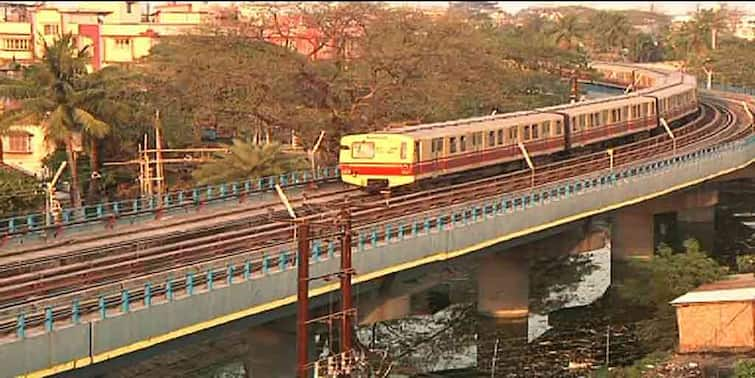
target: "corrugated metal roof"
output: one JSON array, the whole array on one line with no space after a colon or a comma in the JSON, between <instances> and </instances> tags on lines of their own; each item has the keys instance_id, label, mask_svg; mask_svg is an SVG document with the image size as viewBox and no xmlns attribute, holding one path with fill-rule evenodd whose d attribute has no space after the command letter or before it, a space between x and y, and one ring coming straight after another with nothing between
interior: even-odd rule
<instances>
[{"instance_id":1,"label":"corrugated metal roof","mask_svg":"<svg viewBox=\"0 0 755 378\"><path fill-rule=\"evenodd\" d=\"M723 290L694 291L685 294L675 299L670 304L675 305L697 303L726 302L739 301L755 301L755 287L750 287L748 288L743 288Z\"/></svg>"}]
</instances>

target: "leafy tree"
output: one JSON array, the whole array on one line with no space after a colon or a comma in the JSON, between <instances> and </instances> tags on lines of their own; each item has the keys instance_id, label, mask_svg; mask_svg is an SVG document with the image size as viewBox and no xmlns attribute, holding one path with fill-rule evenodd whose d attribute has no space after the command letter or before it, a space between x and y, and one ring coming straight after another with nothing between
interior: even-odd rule
<instances>
[{"instance_id":1,"label":"leafy tree","mask_svg":"<svg viewBox=\"0 0 755 378\"><path fill-rule=\"evenodd\" d=\"M0 215L5 216L27 212L39 209L44 202L44 193L39 182L33 178L22 173L4 166L0 165Z\"/></svg>"},{"instance_id":2,"label":"leafy tree","mask_svg":"<svg viewBox=\"0 0 755 378\"><path fill-rule=\"evenodd\" d=\"M569 50L580 43L584 37L585 33L584 27L581 23L579 17L573 13L568 13L559 18L551 31L551 34L555 41L561 48Z\"/></svg>"},{"instance_id":3,"label":"leafy tree","mask_svg":"<svg viewBox=\"0 0 755 378\"><path fill-rule=\"evenodd\" d=\"M234 139L233 143L228 154L217 154L214 160L203 165L192 174L200 184L211 184L223 182L237 181L281 174L306 167L306 163L302 159L285 155L279 144L268 144L260 146Z\"/></svg>"},{"instance_id":4,"label":"leafy tree","mask_svg":"<svg viewBox=\"0 0 755 378\"><path fill-rule=\"evenodd\" d=\"M23 120L44 125L47 137L66 146L68 165L71 175L71 191L72 205L76 208L81 207L80 186L76 163L75 140L83 134L91 138L101 138L109 132L111 126L98 119L85 109L85 104L90 104L101 96L103 92L89 88L77 88L77 81L87 74L86 67L88 56L86 49L76 50L71 34L65 34L51 44L44 43L44 55L41 63L25 69L21 80L6 80L0 84L0 97L15 99L20 101L20 107L6 112L2 116L0 124L11 125Z\"/></svg>"},{"instance_id":5,"label":"leafy tree","mask_svg":"<svg viewBox=\"0 0 755 378\"><path fill-rule=\"evenodd\" d=\"M592 37L597 48L602 51L616 52L628 44L630 38L631 26L627 17L617 12L600 11L594 14L590 19L591 31Z\"/></svg>"}]
</instances>

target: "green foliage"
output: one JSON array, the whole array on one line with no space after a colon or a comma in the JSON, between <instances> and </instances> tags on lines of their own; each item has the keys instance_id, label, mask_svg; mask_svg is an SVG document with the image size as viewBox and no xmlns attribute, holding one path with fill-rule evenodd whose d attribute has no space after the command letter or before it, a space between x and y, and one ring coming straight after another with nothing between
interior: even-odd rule
<instances>
[{"instance_id":1,"label":"green foliage","mask_svg":"<svg viewBox=\"0 0 755 378\"><path fill-rule=\"evenodd\" d=\"M235 139L228 154L216 154L215 160L204 164L192 174L199 184L212 184L224 182L238 181L274 175L278 175L296 170L305 168L306 164L301 158L289 156L284 154L279 144L271 144L260 146Z\"/></svg>"},{"instance_id":2,"label":"green foliage","mask_svg":"<svg viewBox=\"0 0 755 378\"><path fill-rule=\"evenodd\" d=\"M747 255L740 255L736 257L737 269L739 273L755 273L755 255L749 254Z\"/></svg>"},{"instance_id":3,"label":"green foliage","mask_svg":"<svg viewBox=\"0 0 755 378\"><path fill-rule=\"evenodd\" d=\"M44 196L41 184L35 179L20 172L4 167L0 167L0 216L7 216L39 210L44 203Z\"/></svg>"},{"instance_id":4,"label":"green foliage","mask_svg":"<svg viewBox=\"0 0 755 378\"><path fill-rule=\"evenodd\" d=\"M755 360L749 359L741 360L736 362L734 372L734 376L737 378L755 378Z\"/></svg>"}]
</instances>

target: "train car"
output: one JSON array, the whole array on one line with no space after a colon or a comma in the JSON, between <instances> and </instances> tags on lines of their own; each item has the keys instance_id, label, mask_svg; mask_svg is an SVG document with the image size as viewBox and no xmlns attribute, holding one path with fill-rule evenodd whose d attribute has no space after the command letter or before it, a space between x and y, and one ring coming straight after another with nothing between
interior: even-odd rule
<instances>
[{"instance_id":1,"label":"train car","mask_svg":"<svg viewBox=\"0 0 755 378\"><path fill-rule=\"evenodd\" d=\"M339 156L339 165L342 181L354 185L362 187L392 187L410 184L416 180L412 168L415 152L413 139L409 136L398 133L376 133L374 134L360 134L345 136L341 139L341 146Z\"/></svg>"},{"instance_id":2,"label":"train car","mask_svg":"<svg viewBox=\"0 0 755 378\"><path fill-rule=\"evenodd\" d=\"M519 143L523 145L530 156L534 158L658 128L660 116L670 123L697 112L697 92L695 79L680 73L662 74L648 70L646 84L654 87L642 89L627 95L514 113L405 127L376 133L345 136L341 141L340 164L342 179L346 183L369 188L392 188L435 177L477 169L523 159ZM629 67L618 67L617 78L631 80Z\"/></svg>"}]
</instances>

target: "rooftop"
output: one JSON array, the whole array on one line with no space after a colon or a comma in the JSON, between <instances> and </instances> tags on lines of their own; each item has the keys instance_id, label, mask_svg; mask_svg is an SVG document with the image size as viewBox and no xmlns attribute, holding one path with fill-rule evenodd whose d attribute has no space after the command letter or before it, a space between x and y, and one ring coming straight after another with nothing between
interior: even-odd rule
<instances>
[{"instance_id":1,"label":"rooftop","mask_svg":"<svg viewBox=\"0 0 755 378\"><path fill-rule=\"evenodd\" d=\"M740 274L727 277L723 280L703 285L675 299L670 303L673 305L679 305L697 303L707 303L741 301L755 301L755 275L751 274Z\"/></svg>"}]
</instances>

